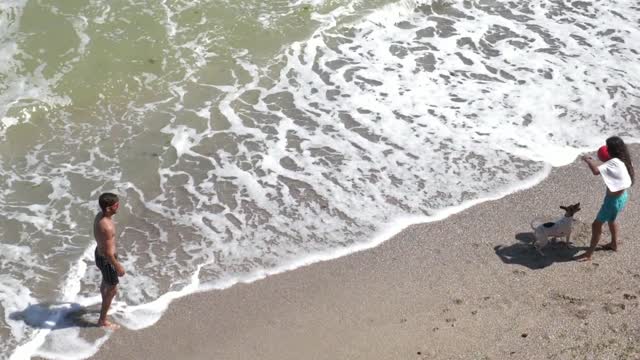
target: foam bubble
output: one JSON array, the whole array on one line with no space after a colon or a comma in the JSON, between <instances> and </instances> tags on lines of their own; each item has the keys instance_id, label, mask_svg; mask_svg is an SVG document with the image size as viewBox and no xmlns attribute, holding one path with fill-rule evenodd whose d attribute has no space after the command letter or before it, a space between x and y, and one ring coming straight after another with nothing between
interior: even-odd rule
<instances>
[{"instance_id":1,"label":"foam bubble","mask_svg":"<svg viewBox=\"0 0 640 360\"><path fill-rule=\"evenodd\" d=\"M181 125L175 128L165 127L161 132L173 134L171 144L175 149L179 158L185 153L189 153L191 148L198 142L198 137L195 130Z\"/></svg>"}]
</instances>

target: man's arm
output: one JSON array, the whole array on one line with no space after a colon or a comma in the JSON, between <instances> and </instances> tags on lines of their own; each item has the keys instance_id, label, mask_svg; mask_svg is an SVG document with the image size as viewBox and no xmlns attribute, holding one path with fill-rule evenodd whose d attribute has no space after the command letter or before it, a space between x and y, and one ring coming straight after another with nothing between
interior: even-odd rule
<instances>
[{"instance_id":1,"label":"man's arm","mask_svg":"<svg viewBox=\"0 0 640 360\"><path fill-rule=\"evenodd\" d=\"M595 175L600 175L600 172L594 160L589 156L586 155L581 158L587 163L594 176Z\"/></svg>"},{"instance_id":2,"label":"man's arm","mask_svg":"<svg viewBox=\"0 0 640 360\"><path fill-rule=\"evenodd\" d=\"M100 222L100 231L103 232L104 246L104 255L108 261L113 265L119 277L125 275L125 269L117 259L115 255L116 255L116 251L115 230L113 225L108 223Z\"/></svg>"}]
</instances>

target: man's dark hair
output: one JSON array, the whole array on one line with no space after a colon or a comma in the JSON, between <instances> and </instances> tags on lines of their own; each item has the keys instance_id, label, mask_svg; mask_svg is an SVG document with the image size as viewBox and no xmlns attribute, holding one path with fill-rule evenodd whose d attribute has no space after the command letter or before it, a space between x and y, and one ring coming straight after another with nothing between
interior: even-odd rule
<instances>
[{"instance_id":1,"label":"man's dark hair","mask_svg":"<svg viewBox=\"0 0 640 360\"><path fill-rule=\"evenodd\" d=\"M102 211L105 212L107 207L111 206L119 202L119 200L118 196L112 193L104 193L100 195L99 200L99 205Z\"/></svg>"}]
</instances>

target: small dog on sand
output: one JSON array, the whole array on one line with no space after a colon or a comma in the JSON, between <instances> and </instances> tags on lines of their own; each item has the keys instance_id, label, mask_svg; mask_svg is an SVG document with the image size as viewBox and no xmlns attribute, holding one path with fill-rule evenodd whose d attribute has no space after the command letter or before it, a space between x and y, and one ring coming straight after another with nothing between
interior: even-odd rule
<instances>
[{"instance_id":1,"label":"small dog on sand","mask_svg":"<svg viewBox=\"0 0 640 360\"><path fill-rule=\"evenodd\" d=\"M565 237L566 245L569 245L572 228L575 220L572 216L580 210L580 202L569 206L560 206L561 210L565 210L565 214L563 218L555 222L548 222L536 225L532 224L532 229L533 227L535 237L534 246L539 253L544 256L542 250L548 243L550 238Z\"/></svg>"}]
</instances>

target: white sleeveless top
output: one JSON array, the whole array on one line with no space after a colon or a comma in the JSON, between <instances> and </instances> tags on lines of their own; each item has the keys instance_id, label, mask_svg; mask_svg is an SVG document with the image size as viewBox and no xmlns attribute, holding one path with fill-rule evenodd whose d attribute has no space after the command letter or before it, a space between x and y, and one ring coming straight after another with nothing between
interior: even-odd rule
<instances>
[{"instance_id":1,"label":"white sleeveless top","mask_svg":"<svg viewBox=\"0 0 640 360\"><path fill-rule=\"evenodd\" d=\"M632 183L631 178L625 164L619 158L612 158L598 167L600 173L607 187L611 192L615 192L629 188Z\"/></svg>"}]
</instances>

